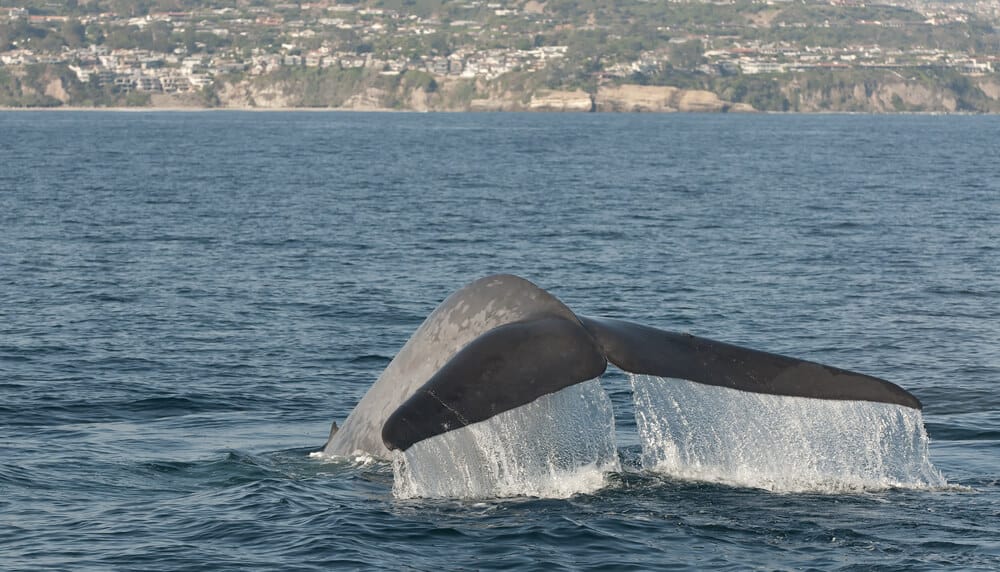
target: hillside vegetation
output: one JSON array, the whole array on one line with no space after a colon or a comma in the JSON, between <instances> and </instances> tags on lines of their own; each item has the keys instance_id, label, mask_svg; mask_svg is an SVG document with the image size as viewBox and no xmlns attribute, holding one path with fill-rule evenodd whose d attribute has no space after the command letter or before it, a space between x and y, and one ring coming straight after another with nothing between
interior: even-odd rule
<instances>
[{"instance_id":1,"label":"hillside vegetation","mask_svg":"<svg viewBox=\"0 0 1000 572\"><path fill-rule=\"evenodd\" d=\"M1000 34L995 26L1000 9L981 2L928 4L906 1L884 4L734 0L722 3L651 0L497 0L351 0L302 3L265 0L82 0L63 2L0 1L0 107L114 106L389 109L412 110L518 110L976 112L1000 112Z\"/></svg>"}]
</instances>

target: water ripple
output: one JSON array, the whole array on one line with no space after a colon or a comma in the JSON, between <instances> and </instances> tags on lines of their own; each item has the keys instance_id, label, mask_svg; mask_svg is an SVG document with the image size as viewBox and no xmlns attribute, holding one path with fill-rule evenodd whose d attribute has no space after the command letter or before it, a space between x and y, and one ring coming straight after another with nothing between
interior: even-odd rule
<instances>
[{"instance_id":1,"label":"water ripple","mask_svg":"<svg viewBox=\"0 0 1000 572\"><path fill-rule=\"evenodd\" d=\"M1000 568L1000 439L998 269L995 260L1000 238L997 118L985 117L647 115L136 113L0 113L0 454L0 536L5 570L329 570L333 569L718 570L995 570ZM641 471L641 443L627 378L613 370L602 380L612 405L621 466L601 489L563 499L395 499L392 466L314 460L333 419L342 420L406 339L438 302L466 282L491 272L522 273L585 314L625 318L868 372L894 381L922 398L932 461L954 486L939 489L780 494Z\"/></svg>"}]
</instances>

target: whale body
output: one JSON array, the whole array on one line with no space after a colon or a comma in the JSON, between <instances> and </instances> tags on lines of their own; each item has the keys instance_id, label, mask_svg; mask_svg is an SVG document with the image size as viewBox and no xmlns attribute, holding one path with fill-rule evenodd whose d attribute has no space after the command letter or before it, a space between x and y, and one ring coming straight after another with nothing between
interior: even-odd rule
<instances>
[{"instance_id":1,"label":"whale body","mask_svg":"<svg viewBox=\"0 0 1000 572\"><path fill-rule=\"evenodd\" d=\"M405 450L417 442L485 420L569 386L599 377L610 363L627 372L695 382L749 392L820 399L880 402L921 409L919 399L889 381L847 370L686 334L666 331L618 319L578 316L552 295L524 278L503 274L478 279L445 299L415 332L338 429L335 423L323 451L326 455L389 458L391 450Z\"/></svg>"}]
</instances>

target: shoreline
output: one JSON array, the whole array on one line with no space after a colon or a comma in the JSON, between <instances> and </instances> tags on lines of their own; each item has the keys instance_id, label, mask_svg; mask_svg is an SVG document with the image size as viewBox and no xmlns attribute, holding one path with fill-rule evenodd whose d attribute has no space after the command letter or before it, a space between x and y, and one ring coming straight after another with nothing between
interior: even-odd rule
<instances>
[{"instance_id":1,"label":"shoreline","mask_svg":"<svg viewBox=\"0 0 1000 572\"><path fill-rule=\"evenodd\" d=\"M197 107L171 106L125 107L92 107L70 106L38 107L6 107L0 106L0 112L42 112L46 111L67 112L85 112L89 111L122 113L149 112L166 112L170 113L183 112L320 112L370 112L421 113L413 110L381 108L364 109L315 107L317 108L301 107L265 108L255 107ZM434 111L438 113L458 113L461 111Z\"/></svg>"},{"instance_id":2,"label":"shoreline","mask_svg":"<svg viewBox=\"0 0 1000 572\"><path fill-rule=\"evenodd\" d=\"M201 107L169 106L129 107L92 107L70 106L38 107L0 107L0 113L11 112L95 112L118 113L182 113L186 112L199 113L224 112L279 113L387 113L410 114L435 113L442 114L478 114L501 113L538 114L600 114L707 115L816 115L917 116L1000 116L1000 112L948 111L839 111L834 110L818 111L659 111L652 110L636 111L615 111L611 110L599 111L555 110L425 110L378 108L286 107L265 108L261 107Z\"/></svg>"}]
</instances>

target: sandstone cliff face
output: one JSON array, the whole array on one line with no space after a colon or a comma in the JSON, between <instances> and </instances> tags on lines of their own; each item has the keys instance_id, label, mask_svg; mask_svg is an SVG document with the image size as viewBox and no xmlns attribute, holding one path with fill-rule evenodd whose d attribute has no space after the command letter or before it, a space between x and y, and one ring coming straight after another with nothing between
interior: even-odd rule
<instances>
[{"instance_id":1,"label":"sandstone cliff face","mask_svg":"<svg viewBox=\"0 0 1000 572\"><path fill-rule=\"evenodd\" d=\"M431 91L410 85L406 81L382 82L367 80L354 85L332 84L327 88L340 92L336 95L321 88L285 81L264 82L245 79L232 84L221 84L217 89L219 104L224 107L272 109L306 107L359 110L472 111L555 111L578 112L598 111L627 112L756 112L751 103L727 101L711 91L684 89L670 86L614 85L601 86L594 95L580 90L551 90L525 91L484 82L473 83L450 79L441 80ZM781 85L780 92L789 101L789 111L808 112L953 112L971 109L968 101L962 102L954 92L942 86L904 79L838 83L819 88L793 77ZM1000 111L1000 79L983 78L973 82L978 99L974 109ZM57 98L64 95L52 84L45 92ZM312 99L304 98L302 91L310 89Z\"/></svg>"},{"instance_id":2,"label":"sandstone cliff face","mask_svg":"<svg viewBox=\"0 0 1000 572\"><path fill-rule=\"evenodd\" d=\"M520 103L496 97L488 97L486 98L477 98L470 101L466 110L471 111L487 112L502 111L517 111L521 108Z\"/></svg>"},{"instance_id":3,"label":"sandstone cliff face","mask_svg":"<svg viewBox=\"0 0 1000 572\"><path fill-rule=\"evenodd\" d=\"M873 88L859 85L832 88L828 90L798 90L793 88L784 90L787 96L799 98L797 111L805 112L828 111L889 112L908 111L938 111L951 112L956 110L956 100L953 96L925 85L902 82L881 83Z\"/></svg>"},{"instance_id":4,"label":"sandstone cliff face","mask_svg":"<svg viewBox=\"0 0 1000 572\"><path fill-rule=\"evenodd\" d=\"M980 79L977 83L977 87L988 97L994 100L1000 101L1000 80L994 79Z\"/></svg>"},{"instance_id":5,"label":"sandstone cliff face","mask_svg":"<svg viewBox=\"0 0 1000 572\"><path fill-rule=\"evenodd\" d=\"M127 93L96 89L94 85L80 83L69 69L55 65L38 66L6 66L0 76L0 106L21 107L47 107L67 105L178 107L211 107L277 109L300 108L367 110L464 111L519 111L722 112L747 112L759 110L785 110L799 112L985 112L1000 113L1000 75L910 78L897 73L859 75L789 75L760 81L751 77L705 83L716 86L717 92L665 86L602 85L596 91L539 89L528 75L491 81L436 77L420 72L389 76L373 72L295 70L282 74L220 80L208 91L182 94ZM739 90L734 86L746 80Z\"/></svg>"},{"instance_id":6,"label":"sandstone cliff face","mask_svg":"<svg viewBox=\"0 0 1000 572\"><path fill-rule=\"evenodd\" d=\"M195 110L204 108L204 101L199 95L194 93L172 94L163 94L155 93L150 95L150 107L164 109L186 109Z\"/></svg>"},{"instance_id":7,"label":"sandstone cliff face","mask_svg":"<svg viewBox=\"0 0 1000 572\"><path fill-rule=\"evenodd\" d=\"M674 87L663 86L619 85L599 88L596 98L596 110L601 111L673 112L717 112L727 110L732 106L719 98L715 93L701 90L686 90Z\"/></svg>"},{"instance_id":8,"label":"sandstone cliff face","mask_svg":"<svg viewBox=\"0 0 1000 572\"><path fill-rule=\"evenodd\" d=\"M221 106L229 108L248 108L277 109L293 107L293 96L286 93L288 86L280 82L265 86L255 86L249 82L244 81L231 84L222 83L218 90L218 96Z\"/></svg>"},{"instance_id":9,"label":"sandstone cliff face","mask_svg":"<svg viewBox=\"0 0 1000 572\"><path fill-rule=\"evenodd\" d=\"M283 109L296 108L337 109L367 111L394 109L424 111L442 108L440 97L419 87L409 88L399 85L374 84L370 82L361 82L354 85L311 85L302 81L264 81L260 78L245 79L231 83L222 82L215 88L219 107L230 108Z\"/></svg>"},{"instance_id":10,"label":"sandstone cliff face","mask_svg":"<svg viewBox=\"0 0 1000 572\"><path fill-rule=\"evenodd\" d=\"M371 111L384 109L383 102L386 96L385 90L373 87L369 87L347 99L342 108L345 109L359 111Z\"/></svg>"},{"instance_id":11,"label":"sandstone cliff face","mask_svg":"<svg viewBox=\"0 0 1000 572\"><path fill-rule=\"evenodd\" d=\"M533 94L527 106L528 110L539 111L565 111L588 112L593 111L595 107L594 98L589 94L580 90L575 91L553 91L541 92Z\"/></svg>"},{"instance_id":12,"label":"sandstone cliff face","mask_svg":"<svg viewBox=\"0 0 1000 572\"><path fill-rule=\"evenodd\" d=\"M71 97L66 90L62 80L59 78L53 78L45 84L44 94L58 100L64 104L70 101Z\"/></svg>"},{"instance_id":13,"label":"sandstone cliff face","mask_svg":"<svg viewBox=\"0 0 1000 572\"><path fill-rule=\"evenodd\" d=\"M870 104L875 111L901 111L909 109L918 110L927 109L951 112L957 110L957 99L949 93L933 89L923 85L901 82L896 83L881 84L869 97Z\"/></svg>"},{"instance_id":14,"label":"sandstone cliff face","mask_svg":"<svg viewBox=\"0 0 1000 572\"><path fill-rule=\"evenodd\" d=\"M421 89L408 89L401 84L389 89L369 86L360 88L339 104L327 107L355 110L374 110L390 108L421 111L549 111L572 112L610 111L677 112L716 112L730 110L742 111L753 110L749 105L725 102L712 92L700 90L686 90L674 87L628 85L601 88L595 96L581 90L541 90L527 93L500 89L496 86L476 85L472 97L464 100L455 96L458 82L443 80L433 94ZM223 107L275 109L304 106L295 92L296 86L281 82L261 84L243 80L233 84L223 84L218 90L218 99Z\"/></svg>"},{"instance_id":15,"label":"sandstone cliff face","mask_svg":"<svg viewBox=\"0 0 1000 572\"><path fill-rule=\"evenodd\" d=\"M435 104L433 94L427 92L421 89L415 89L410 91L407 103L407 108L411 110L420 112L431 111L434 107Z\"/></svg>"},{"instance_id":16,"label":"sandstone cliff face","mask_svg":"<svg viewBox=\"0 0 1000 572\"><path fill-rule=\"evenodd\" d=\"M32 80L24 67L10 66L4 68L14 84L8 88L12 96L25 98L29 101L38 101L42 95L50 99L45 105L60 104L68 104L72 99L72 95L67 91L67 87L63 79L53 72L53 68L49 67Z\"/></svg>"}]
</instances>

